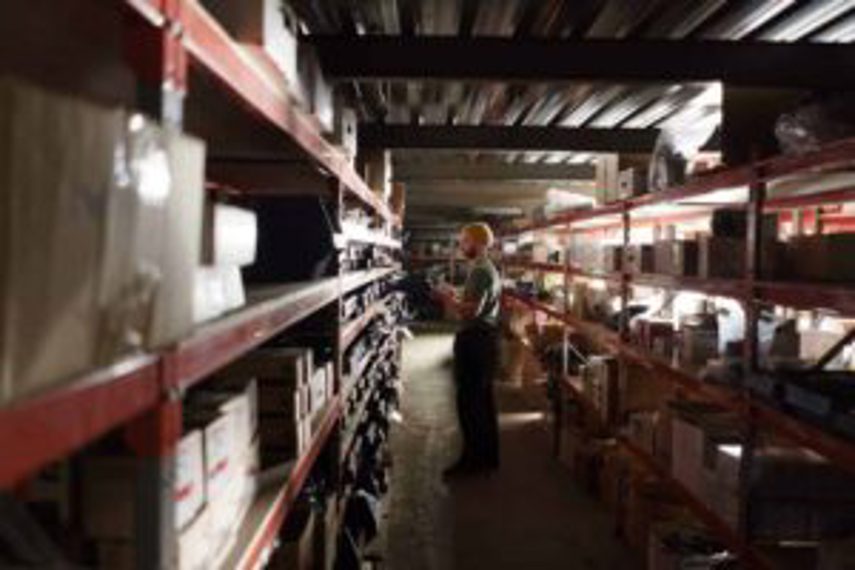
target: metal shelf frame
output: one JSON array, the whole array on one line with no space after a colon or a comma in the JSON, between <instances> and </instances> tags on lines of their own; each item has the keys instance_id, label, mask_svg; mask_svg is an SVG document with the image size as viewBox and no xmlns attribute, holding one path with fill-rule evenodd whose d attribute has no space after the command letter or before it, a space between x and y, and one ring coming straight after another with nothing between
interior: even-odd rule
<instances>
[{"instance_id":1,"label":"metal shelf frame","mask_svg":"<svg viewBox=\"0 0 855 570\"><path fill-rule=\"evenodd\" d=\"M0 409L0 443L7 455L0 465L0 488L12 489L49 464L68 457L110 432L120 433L139 462L141 474L137 519L135 544L142 557L136 561L145 567L171 568L175 563L176 536L165 529L175 520L171 485L175 470L174 449L182 433L182 395L220 369L324 308L340 303L344 294L401 270L398 266L339 274L307 283L294 283L248 291L249 301L245 307L202 325L177 342L150 353L132 355L109 366L86 373L32 397ZM399 227L400 221L359 176L342 152L324 139L314 119L293 104L283 81L272 83L209 13L196 0L118 0L116 8L122 11L128 31L124 56L139 78L141 112L181 130L189 64L212 76L237 105L274 126L330 183L328 187L341 208L345 200L357 201L387 226ZM274 498L243 552L235 553L239 568L256 568L264 552L276 543L279 531L315 463L340 426L342 396L340 390L332 398L307 453L297 459L294 469ZM330 325L330 338L337 351L337 388L341 387L342 328L337 320Z\"/></svg>"},{"instance_id":2,"label":"metal shelf frame","mask_svg":"<svg viewBox=\"0 0 855 570\"><path fill-rule=\"evenodd\" d=\"M584 321L539 302L506 292L505 296L506 302L517 303L561 321L570 327L589 337L598 344L620 355L633 363L655 372L661 378L696 396L712 401L742 415L746 421L754 423L757 427L771 430L797 444L810 449L855 474L855 443L847 440L799 418L791 416L770 406L765 402L744 392L702 381L686 371L675 368L669 363L621 339L619 333L608 329L602 325Z\"/></svg>"},{"instance_id":3,"label":"metal shelf frame","mask_svg":"<svg viewBox=\"0 0 855 570\"><path fill-rule=\"evenodd\" d=\"M671 204L705 195L718 190L764 184L775 179L798 174L822 172L852 166L855 162L855 139L847 139L827 144L819 149L797 155L780 155L742 166L718 170L700 175L683 185L660 192L647 194L614 202L588 210L569 212L506 231L504 237L612 216L655 205ZM855 189L835 189L795 196L772 198L764 205L768 208L786 208L810 206L850 200L855 200Z\"/></svg>"},{"instance_id":4,"label":"metal shelf frame","mask_svg":"<svg viewBox=\"0 0 855 570\"><path fill-rule=\"evenodd\" d=\"M619 445L625 449L650 473L659 480L667 484L670 489L674 490L681 501L704 525L724 542L728 547L741 556L749 568L771 569L770 564L759 556L739 534L739 533L713 511L680 482L675 479L646 451L624 436L620 435L615 438ZM562 384L562 388L574 398L590 417L598 418L598 408L580 390L575 384L566 379Z\"/></svg>"}]
</instances>

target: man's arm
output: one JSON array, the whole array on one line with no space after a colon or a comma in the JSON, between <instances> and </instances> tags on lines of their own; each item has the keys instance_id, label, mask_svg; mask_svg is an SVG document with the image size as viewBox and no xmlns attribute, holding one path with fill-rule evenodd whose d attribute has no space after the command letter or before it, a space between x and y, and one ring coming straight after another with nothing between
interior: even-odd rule
<instances>
[{"instance_id":1,"label":"man's arm","mask_svg":"<svg viewBox=\"0 0 855 570\"><path fill-rule=\"evenodd\" d=\"M436 290L437 296L449 312L450 312L458 318L465 320L471 320L479 313L483 304L485 295L475 296L471 294L458 297L456 293L450 289Z\"/></svg>"},{"instance_id":2,"label":"man's arm","mask_svg":"<svg viewBox=\"0 0 855 570\"><path fill-rule=\"evenodd\" d=\"M464 289L462 296L458 296L452 287L448 286L436 290L437 295L447 310L459 318L466 320L470 320L474 318L478 315L482 308L487 296L487 292L486 287L481 286L478 282L478 273L470 276L471 280Z\"/></svg>"}]
</instances>

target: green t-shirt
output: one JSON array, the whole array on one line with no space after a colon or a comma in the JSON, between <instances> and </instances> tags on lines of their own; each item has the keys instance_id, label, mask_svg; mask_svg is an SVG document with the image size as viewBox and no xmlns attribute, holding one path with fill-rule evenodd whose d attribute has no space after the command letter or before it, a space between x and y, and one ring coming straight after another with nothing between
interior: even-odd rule
<instances>
[{"instance_id":1,"label":"green t-shirt","mask_svg":"<svg viewBox=\"0 0 855 570\"><path fill-rule=\"evenodd\" d=\"M498 323L500 305L501 283L499 273L491 261L486 256L474 260L464 287L463 296L465 301L476 300L480 303L474 316L469 322L482 322L493 326Z\"/></svg>"}]
</instances>

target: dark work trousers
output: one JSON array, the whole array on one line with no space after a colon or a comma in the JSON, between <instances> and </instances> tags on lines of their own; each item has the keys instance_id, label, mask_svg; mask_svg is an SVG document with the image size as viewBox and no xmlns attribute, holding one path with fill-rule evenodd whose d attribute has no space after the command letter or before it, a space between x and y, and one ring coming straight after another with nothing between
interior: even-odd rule
<instances>
[{"instance_id":1,"label":"dark work trousers","mask_svg":"<svg viewBox=\"0 0 855 570\"><path fill-rule=\"evenodd\" d=\"M463 439L463 451L460 460L467 464L482 467L498 467L499 459L498 420L496 408L493 383L499 363L499 344L498 329L494 326L478 323L469 323L455 336L454 349L454 371L457 394L457 411Z\"/></svg>"}]
</instances>

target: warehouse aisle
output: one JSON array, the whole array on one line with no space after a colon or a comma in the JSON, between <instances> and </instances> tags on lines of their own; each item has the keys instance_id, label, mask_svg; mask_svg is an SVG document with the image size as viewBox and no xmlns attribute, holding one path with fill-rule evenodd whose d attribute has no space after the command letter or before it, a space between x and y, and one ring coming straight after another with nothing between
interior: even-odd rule
<instances>
[{"instance_id":1,"label":"warehouse aisle","mask_svg":"<svg viewBox=\"0 0 855 570\"><path fill-rule=\"evenodd\" d=\"M451 373L452 332L448 327L433 325L424 327L405 345L404 360L405 391L402 406L403 422L394 428L392 442L395 465L389 506L387 563L390 570L559 569L610 570L638 568L624 546L612 537L612 517L598 504L573 488L569 474L551 457L549 436L533 406L525 404L533 395L507 389L499 390L503 463L499 473L491 477L473 477L444 482L440 471L455 459L458 441Z\"/></svg>"}]
</instances>

